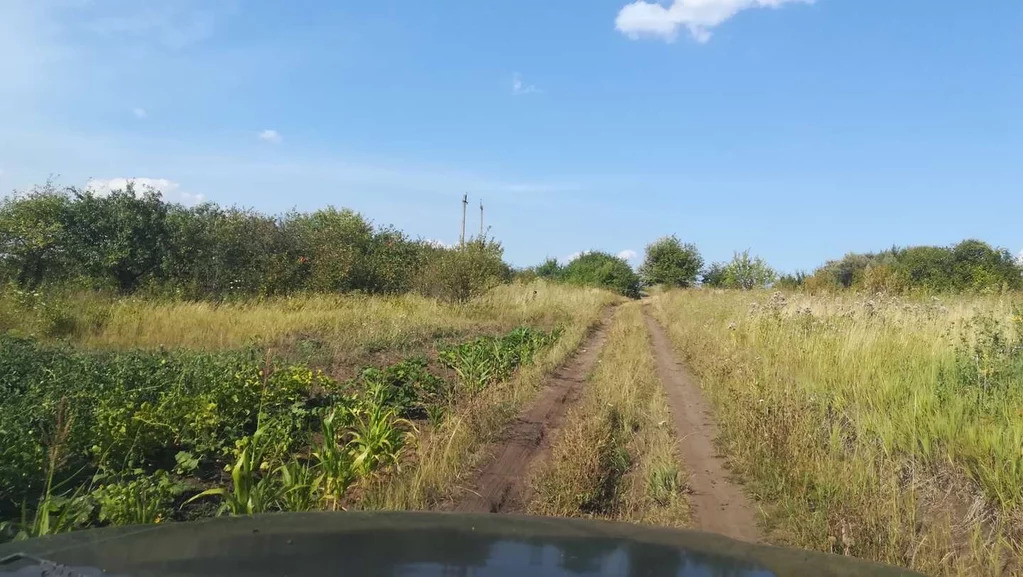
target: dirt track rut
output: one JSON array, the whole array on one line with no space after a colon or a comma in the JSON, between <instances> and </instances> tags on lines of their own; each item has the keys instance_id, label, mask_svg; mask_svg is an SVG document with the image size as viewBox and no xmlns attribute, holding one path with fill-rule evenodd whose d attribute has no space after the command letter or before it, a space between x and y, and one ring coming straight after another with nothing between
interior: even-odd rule
<instances>
[{"instance_id":1,"label":"dirt track rut","mask_svg":"<svg viewBox=\"0 0 1023 577\"><path fill-rule=\"evenodd\" d=\"M465 512L517 513L525 511L530 471L533 464L543 459L550 451L552 433L561 428L570 407L576 403L605 343L612 312L608 310L595 329L583 342L570 359L554 372L534 400L506 430L492 453L495 457L477 474L475 486L455 502L454 511Z\"/></svg>"},{"instance_id":2,"label":"dirt track rut","mask_svg":"<svg viewBox=\"0 0 1023 577\"><path fill-rule=\"evenodd\" d=\"M677 359L667 335L659 323L644 311L657 364L658 375L665 389L679 440L680 452L683 464L691 474L689 485L692 491L690 499L695 529L720 534L747 542L760 542L761 536L756 524L756 510L739 486L729 481L724 461L715 449L714 442L718 434L718 429L700 388Z\"/></svg>"}]
</instances>

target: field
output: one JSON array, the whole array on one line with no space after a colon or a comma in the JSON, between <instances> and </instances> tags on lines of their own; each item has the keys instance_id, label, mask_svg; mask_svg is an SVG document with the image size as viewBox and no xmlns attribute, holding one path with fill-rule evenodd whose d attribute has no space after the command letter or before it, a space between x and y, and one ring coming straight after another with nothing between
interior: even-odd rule
<instances>
[{"instance_id":1,"label":"field","mask_svg":"<svg viewBox=\"0 0 1023 577\"><path fill-rule=\"evenodd\" d=\"M5 417L0 429L3 530L9 537L39 535L98 524L149 523L211 514L364 507L428 507L452 487L452 475L474 459L474 452L542 381L544 375L563 360L616 297L605 291L538 284L502 286L468 304L446 304L420 297L298 297L222 304L110 299L93 296L45 297L21 294L7 296L0 356L0 401Z\"/></svg>"},{"instance_id":2,"label":"field","mask_svg":"<svg viewBox=\"0 0 1023 577\"><path fill-rule=\"evenodd\" d=\"M71 294L52 296L10 292L1 298L0 403L3 413L0 511L7 537L37 535L97 525L164 522L211 515L321 509L477 510L607 519L714 531L740 538L872 559L937 575L1011 575L1023 572L1023 299L1012 297L895 298L715 290L660 291L641 301L628 301L607 291L536 281L501 286L460 305L418 296L302 296L209 303Z\"/></svg>"},{"instance_id":3,"label":"field","mask_svg":"<svg viewBox=\"0 0 1023 577\"><path fill-rule=\"evenodd\" d=\"M736 473L765 508L765 523L776 542L876 559L941 575L995 575L1019 572L1023 527L1023 320L1020 298L961 298L910 300L699 291L668 293L657 298L652 309L712 401L723 430L722 447Z\"/></svg>"}]
</instances>

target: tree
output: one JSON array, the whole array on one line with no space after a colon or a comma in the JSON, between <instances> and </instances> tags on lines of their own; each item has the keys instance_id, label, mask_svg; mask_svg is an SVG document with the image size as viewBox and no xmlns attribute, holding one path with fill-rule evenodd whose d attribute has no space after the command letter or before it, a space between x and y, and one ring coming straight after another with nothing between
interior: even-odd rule
<instances>
[{"instance_id":1,"label":"tree","mask_svg":"<svg viewBox=\"0 0 1023 577\"><path fill-rule=\"evenodd\" d=\"M638 298L640 294L640 279L624 259L602 252L587 252L574 260L564 267L561 277L567 282L579 285L593 286L611 289L631 298Z\"/></svg>"},{"instance_id":2,"label":"tree","mask_svg":"<svg viewBox=\"0 0 1023 577\"><path fill-rule=\"evenodd\" d=\"M726 274L726 264L722 263L713 263L703 272L702 284L705 286L717 288L725 286Z\"/></svg>"},{"instance_id":3,"label":"tree","mask_svg":"<svg viewBox=\"0 0 1023 577\"><path fill-rule=\"evenodd\" d=\"M24 289L35 289L46 280L65 276L65 265L69 264L66 251L66 235L65 224L70 200L66 195L56 191L48 184L23 196L6 198L0 201L0 279L7 278L12 280Z\"/></svg>"},{"instance_id":4,"label":"tree","mask_svg":"<svg viewBox=\"0 0 1023 577\"><path fill-rule=\"evenodd\" d=\"M723 285L728 288L736 288L746 290L751 290L755 288L765 288L773 283L777 278L776 272L759 257L750 257L749 249L740 253L735 253L734 257L724 268L724 278Z\"/></svg>"},{"instance_id":5,"label":"tree","mask_svg":"<svg viewBox=\"0 0 1023 577\"><path fill-rule=\"evenodd\" d=\"M88 273L105 284L112 283L122 292L127 293L137 288L144 280L159 274L168 249L167 218L169 205L163 202L159 192L151 188L137 195L133 183L129 183L125 189L115 191L104 197L90 192L72 191L77 199L72 203L66 228L69 234L69 250L85 267Z\"/></svg>"},{"instance_id":6,"label":"tree","mask_svg":"<svg viewBox=\"0 0 1023 577\"><path fill-rule=\"evenodd\" d=\"M562 274L563 269L555 258L547 258L545 261L535 268L536 277L547 279L556 279Z\"/></svg>"},{"instance_id":7,"label":"tree","mask_svg":"<svg viewBox=\"0 0 1023 577\"><path fill-rule=\"evenodd\" d=\"M694 244L683 244L676 236L672 235L658 240L647 247L644 262L640 269L640 274L644 282L649 285L661 284L683 288L692 287L696 282L705 262Z\"/></svg>"}]
</instances>

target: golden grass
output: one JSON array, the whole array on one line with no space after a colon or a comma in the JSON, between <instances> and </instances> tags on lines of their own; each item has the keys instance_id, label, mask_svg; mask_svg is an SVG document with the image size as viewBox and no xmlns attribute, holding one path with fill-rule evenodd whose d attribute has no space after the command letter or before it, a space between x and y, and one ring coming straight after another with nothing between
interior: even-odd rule
<instances>
[{"instance_id":1,"label":"golden grass","mask_svg":"<svg viewBox=\"0 0 1023 577\"><path fill-rule=\"evenodd\" d=\"M485 449L541 387L545 379L572 354L599 320L606 307L623 299L604 290L574 288L557 285L538 284L534 285L502 287L471 305L476 311L467 314L490 314L523 323L544 324L558 320L566 331L555 344L522 369L508 382L487 389L474 399L465 401L454 409L436 431L422 431L418 444L408 456L409 465L397 474L369 488L362 500L362 506L371 509L402 510L424 510L438 507L462 490L462 485L470 481L476 467L486 458ZM533 290L539 290L534 299Z\"/></svg>"},{"instance_id":2,"label":"golden grass","mask_svg":"<svg viewBox=\"0 0 1023 577\"><path fill-rule=\"evenodd\" d=\"M550 459L535 471L532 483L534 496L529 505L529 512L542 515L594 517L669 526L686 526L689 521L688 504L684 496L684 481L666 400L656 373L656 366L639 303L634 301L619 308L609 332L607 341L580 406L570 412L566 425L555 442Z\"/></svg>"},{"instance_id":3,"label":"golden grass","mask_svg":"<svg viewBox=\"0 0 1023 577\"><path fill-rule=\"evenodd\" d=\"M605 291L575 288L538 281L528 284L502 285L468 304L450 304L412 294L397 296L330 295L309 295L234 302L182 302L140 299L111 299L85 293L48 301L45 295L17 315L4 316L3 330L45 334L45 321L64 316L70 321L67 338L78 347L101 349L153 348L228 349L256 344L270 344L294 335L319 337L340 349L372 348L382 350L410 343L420 343L440 336L502 331L521 325L548 326L571 321L577 309L595 301L607 301ZM13 312L18 306L10 296L2 295L0 304Z\"/></svg>"},{"instance_id":4,"label":"golden grass","mask_svg":"<svg viewBox=\"0 0 1023 577\"><path fill-rule=\"evenodd\" d=\"M656 297L652 308L715 405L723 433L723 447L745 482L765 504L775 540L788 544L870 558L939 575L1002 575L1023 572L1023 390L1017 384L999 393L951 386L968 348L997 332L1002 339L1015 339L1012 296L919 301L878 298L789 296L716 291L676 291ZM975 356L979 371L988 371L983 352ZM995 324L975 321L979 314Z\"/></svg>"}]
</instances>

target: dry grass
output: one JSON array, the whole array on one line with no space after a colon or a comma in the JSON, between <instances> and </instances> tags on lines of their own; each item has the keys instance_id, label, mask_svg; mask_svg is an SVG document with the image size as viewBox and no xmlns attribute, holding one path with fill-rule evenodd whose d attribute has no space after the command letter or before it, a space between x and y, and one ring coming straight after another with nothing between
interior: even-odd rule
<instances>
[{"instance_id":1,"label":"dry grass","mask_svg":"<svg viewBox=\"0 0 1023 577\"><path fill-rule=\"evenodd\" d=\"M569 414L566 426L555 442L550 460L540 465L532 482L534 496L528 508L532 514L593 517L671 526L686 526L690 517L684 493L684 476L680 467L667 404L662 390L639 303L633 302L620 307L611 326L606 344L581 405Z\"/></svg>"},{"instance_id":2,"label":"dry grass","mask_svg":"<svg viewBox=\"0 0 1023 577\"><path fill-rule=\"evenodd\" d=\"M219 303L137 299L116 299L88 293L59 296L46 295L20 299L11 294L0 294L0 330L63 338L80 348L112 350L143 348L222 350L256 345L271 348L328 371L337 378L346 378L354 367L385 363L410 354L429 354L435 346L465 340L478 334L497 334L522 325L547 328L576 322L579 311L608 301L610 297L602 291L569 287L541 282L504 285L467 304L449 304L412 294L392 297L349 295L313 295Z\"/></svg>"},{"instance_id":3,"label":"dry grass","mask_svg":"<svg viewBox=\"0 0 1023 577\"><path fill-rule=\"evenodd\" d=\"M723 432L723 445L734 467L765 504L775 539L792 545L855 555L913 568L935 575L1019 575L1023 550L1023 398L1019 342L1023 320L1015 316L1012 297L915 301L878 298L790 296L709 291L678 291L655 297L654 311L714 402ZM963 385L963 369L980 379L981 384Z\"/></svg>"}]
</instances>

